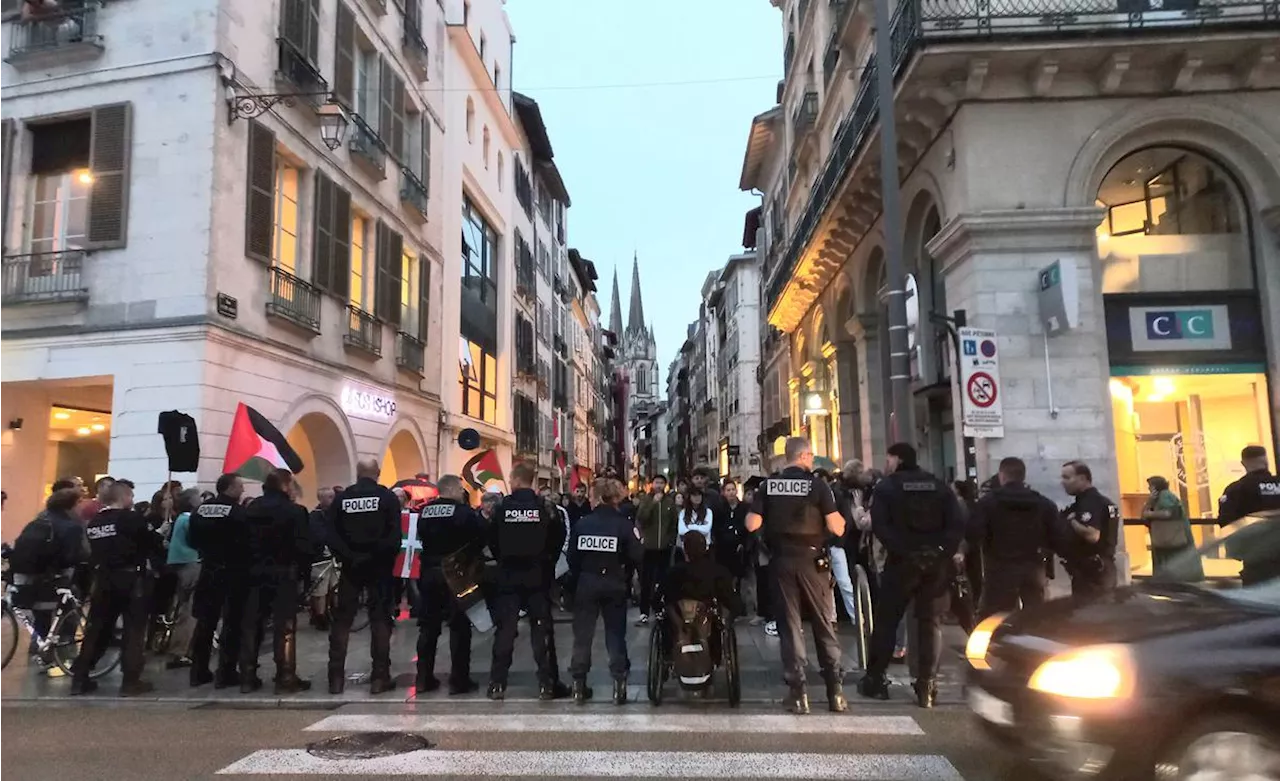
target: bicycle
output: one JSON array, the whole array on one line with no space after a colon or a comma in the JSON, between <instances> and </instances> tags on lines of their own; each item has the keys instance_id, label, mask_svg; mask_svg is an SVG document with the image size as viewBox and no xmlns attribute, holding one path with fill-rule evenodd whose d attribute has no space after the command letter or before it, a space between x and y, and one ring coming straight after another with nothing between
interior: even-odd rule
<instances>
[{"instance_id":1,"label":"bicycle","mask_svg":"<svg viewBox=\"0 0 1280 781\"><path fill-rule=\"evenodd\" d=\"M330 626L332 626L338 601L338 584L340 580L341 566L335 558L331 558L323 564L314 582L321 583L328 579L333 574L332 583L326 594L326 603L325 616ZM358 596L357 609L352 625L352 632L358 632L369 626L369 601L368 594L362 590ZM314 593L314 586L305 590L308 596Z\"/></svg>"},{"instance_id":2,"label":"bicycle","mask_svg":"<svg viewBox=\"0 0 1280 781\"><path fill-rule=\"evenodd\" d=\"M44 658L51 657L55 665L63 672L70 675L72 664L80 652L88 616L87 605L76 597L72 589L65 587L57 587L58 606L55 608L51 631L46 635L40 633L35 626L34 610L18 607L13 604L16 587L8 583L6 575L6 586L3 604L3 644L1 669L9 664L15 655L21 631L19 627L24 628L34 641L39 655ZM89 678L98 678L116 669L121 662L123 627L118 622L106 650L89 674Z\"/></svg>"}]
</instances>

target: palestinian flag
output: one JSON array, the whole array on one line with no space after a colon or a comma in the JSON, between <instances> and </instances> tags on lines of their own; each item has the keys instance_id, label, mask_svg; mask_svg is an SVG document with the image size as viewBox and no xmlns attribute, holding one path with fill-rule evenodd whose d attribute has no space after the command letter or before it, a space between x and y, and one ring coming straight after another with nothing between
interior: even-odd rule
<instances>
[{"instance_id":1,"label":"palestinian flag","mask_svg":"<svg viewBox=\"0 0 1280 781\"><path fill-rule=\"evenodd\" d=\"M506 482L496 452L490 449L479 452L464 465L461 471L461 477L477 491L483 492L491 482Z\"/></svg>"},{"instance_id":2,"label":"palestinian flag","mask_svg":"<svg viewBox=\"0 0 1280 781\"><path fill-rule=\"evenodd\" d=\"M257 411L241 402L237 408L230 435L223 465L223 473L237 472L243 478L262 481L272 469L285 468L295 473L301 472L304 468L303 462L276 427Z\"/></svg>"}]
</instances>

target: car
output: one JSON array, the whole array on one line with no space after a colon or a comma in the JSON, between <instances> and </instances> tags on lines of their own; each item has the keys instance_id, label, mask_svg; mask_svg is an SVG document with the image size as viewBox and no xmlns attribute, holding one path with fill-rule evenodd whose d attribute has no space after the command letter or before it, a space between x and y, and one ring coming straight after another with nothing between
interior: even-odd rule
<instances>
[{"instance_id":1,"label":"car","mask_svg":"<svg viewBox=\"0 0 1280 781\"><path fill-rule=\"evenodd\" d=\"M1280 513L1247 517L1216 532L1214 541L1175 557L1159 575L1091 601L1068 597L981 621L967 642L966 697L976 720L990 737L1047 777L1063 779L1195 779L1199 781L1280 779ZM1203 562L1227 577L1205 581Z\"/></svg>"}]
</instances>

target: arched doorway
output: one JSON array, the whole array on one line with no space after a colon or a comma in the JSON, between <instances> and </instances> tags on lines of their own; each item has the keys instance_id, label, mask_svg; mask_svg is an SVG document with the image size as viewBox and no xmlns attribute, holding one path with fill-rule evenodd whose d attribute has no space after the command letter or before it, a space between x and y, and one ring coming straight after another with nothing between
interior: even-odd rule
<instances>
[{"instance_id":1,"label":"arched doorway","mask_svg":"<svg viewBox=\"0 0 1280 781\"><path fill-rule=\"evenodd\" d=\"M1096 234L1106 323L1111 398L1122 515L1139 518L1149 476L1165 476L1193 519L1213 517L1223 489L1240 475L1239 454L1245 445L1270 446L1274 443L1266 364L1267 349L1257 282L1257 261L1247 193L1224 167L1203 152L1174 146L1154 146L1137 150L1119 160L1101 180L1096 201L1106 212ZM1127 527L1126 542L1135 575L1151 571L1145 528Z\"/></svg>"},{"instance_id":2,"label":"arched doorway","mask_svg":"<svg viewBox=\"0 0 1280 781\"><path fill-rule=\"evenodd\" d=\"M427 467L419 442L409 429L400 429L390 439L380 461L382 469L380 483L389 486L400 480L412 478L418 474L427 472Z\"/></svg>"},{"instance_id":3,"label":"arched doorway","mask_svg":"<svg viewBox=\"0 0 1280 781\"><path fill-rule=\"evenodd\" d=\"M302 416L286 433L286 439L302 460L305 468L296 477L303 493L302 503L310 505L313 501L320 486L348 486L354 479L354 463L338 424L322 412L310 412Z\"/></svg>"}]
</instances>

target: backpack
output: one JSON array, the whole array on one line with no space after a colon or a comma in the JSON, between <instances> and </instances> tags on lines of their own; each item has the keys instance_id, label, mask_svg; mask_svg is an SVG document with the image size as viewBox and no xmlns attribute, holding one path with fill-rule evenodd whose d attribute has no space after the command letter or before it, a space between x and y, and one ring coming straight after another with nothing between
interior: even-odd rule
<instances>
[{"instance_id":1,"label":"backpack","mask_svg":"<svg viewBox=\"0 0 1280 781\"><path fill-rule=\"evenodd\" d=\"M675 674L683 688L702 689L711 683L714 664L712 629L713 623L710 608L705 603L695 600L678 600L668 612L672 633L672 655Z\"/></svg>"},{"instance_id":2,"label":"backpack","mask_svg":"<svg viewBox=\"0 0 1280 781\"><path fill-rule=\"evenodd\" d=\"M9 558L11 570L16 574L43 575L53 572L58 564L58 548L52 520L43 512L26 525L15 541Z\"/></svg>"}]
</instances>

